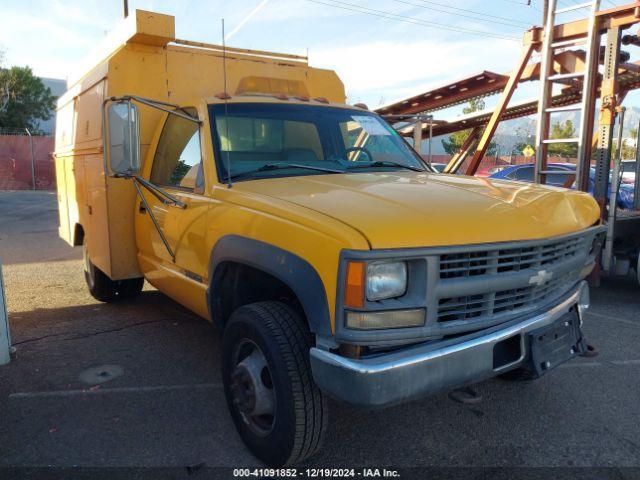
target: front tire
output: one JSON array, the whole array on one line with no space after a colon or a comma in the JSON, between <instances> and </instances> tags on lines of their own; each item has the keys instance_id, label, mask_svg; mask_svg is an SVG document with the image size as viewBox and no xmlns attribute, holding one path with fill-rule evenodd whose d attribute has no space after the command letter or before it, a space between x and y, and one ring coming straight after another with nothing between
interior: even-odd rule
<instances>
[{"instance_id":1,"label":"front tire","mask_svg":"<svg viewBox=\"0 0 640 480\"><path fill-rule=\"evenodd\" d=\"M241 437L251 452L266 464L276 467L295 464L312 455L319 447L327 422L327 406L325 397L313 381L309 359L309 350L311 346L311 335L305 323L290 307L280 302L266 301L240 307L232 314L223 336L222 374L226 399L232 418Z\"/></svg>"},{"instance_id":2,"label":"front tire","mask_svg":"<svg viewBox=\"0 0 640 480\"><path fill-rule=\"evenodd\" d=\"M115 281L111 279L90 261L86 242L86 238L83 242L84 275L86 283L90 293L94 298L102 302L110 302L121 299L134 297L140 294L142 290L144 282L144 278L135 278Z\"/></svg>"}]
</instances>

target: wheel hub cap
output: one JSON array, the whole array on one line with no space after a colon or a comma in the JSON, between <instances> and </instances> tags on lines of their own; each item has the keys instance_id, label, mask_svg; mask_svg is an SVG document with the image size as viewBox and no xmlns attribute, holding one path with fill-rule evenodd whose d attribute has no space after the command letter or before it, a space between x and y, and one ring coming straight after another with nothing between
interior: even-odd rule
<instances>
[{"instance_id":1,"label":"wheel hub cap","mask_svg":"<svg viewBox=\"0 0 640 480\"><path fill-rule=\"evenodd\" d=\"M270 375L266 361L262 352L256 349L236 366L232 373L230 386L234 402L243 414L253 417L274 414L274 399L273 388Z\"/></svg>"}]
</instances>

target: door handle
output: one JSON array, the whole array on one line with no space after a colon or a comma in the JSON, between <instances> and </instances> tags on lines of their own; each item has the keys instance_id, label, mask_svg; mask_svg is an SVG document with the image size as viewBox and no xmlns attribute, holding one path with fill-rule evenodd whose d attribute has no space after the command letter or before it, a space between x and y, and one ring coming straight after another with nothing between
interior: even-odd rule
<instances>
[{"instance_id":1,"label":"door handle","mask_svg":"<svg viewBox=\"0 0 640 480\"><path fill-rule=\"evenodd\" d=\"M140 203L139 208L139 213L144 214L146 214L147 211L145 207L142 203Z\"/></svg>"}]
</instances>

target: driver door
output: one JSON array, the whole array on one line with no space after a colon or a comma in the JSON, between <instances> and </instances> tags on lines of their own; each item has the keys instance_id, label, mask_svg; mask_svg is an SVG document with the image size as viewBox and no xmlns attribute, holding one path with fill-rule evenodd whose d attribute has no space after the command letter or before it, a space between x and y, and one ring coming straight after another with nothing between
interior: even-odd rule
<instances>
[{"instance_id":1,"label":"driver door","mask_svg":"<svg viewBox=\"0 0 640 480\"><path fill-rule=\"evenodd\" d=\"M205 185L199 124L175 115L168 115L159 137L151 165L145 167L145 177L152 183L184 203L185 207L167 205L146 189L141 189L146 201L175 256L171 255L154 225L150 213L139 198L136 207L136 238L140 265L149 282L176 300L206 316L207 312L200 312L205 289L204 284L207 263L205 241L206 221L209 202L205 194ZM192 116L198 115L195 109L183 109Z\"/></svg>"}]
</instances>

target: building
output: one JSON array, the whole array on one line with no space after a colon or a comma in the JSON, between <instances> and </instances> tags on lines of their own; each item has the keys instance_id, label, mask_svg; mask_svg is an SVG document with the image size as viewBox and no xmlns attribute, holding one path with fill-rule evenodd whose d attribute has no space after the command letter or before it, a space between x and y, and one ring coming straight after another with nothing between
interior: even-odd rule
<instances>
[{"instance_id":1,"label":"building","mask_svg":"<svg viewBox=\"0 0 640 480\"><path fill-rule=\"evenodd\" d=\"M55 97L59 97L67 91L67 81L64 79L59 79L40 77L44 85L49 88ZM37 124L38 129L42 131L46 135L53 136L55 132L55 111L52 111L49 119L45 121L39 120Z\"/></svg>"}]
</instances>

